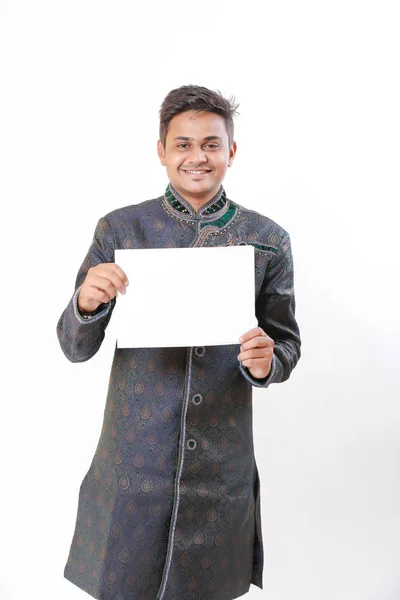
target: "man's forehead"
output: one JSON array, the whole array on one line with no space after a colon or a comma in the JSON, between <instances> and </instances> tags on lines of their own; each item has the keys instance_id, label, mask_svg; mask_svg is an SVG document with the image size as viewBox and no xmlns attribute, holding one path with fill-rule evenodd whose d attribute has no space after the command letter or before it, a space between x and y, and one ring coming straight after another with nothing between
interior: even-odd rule
<instances>
[{"instance_id":1,"label":"man's forehead","mask_svg":"<svg viewBox=\"0 0 400 600\"><path fill-rule=\"evenodd\" d=\"M222 116L210 111L184 111L174 116L171 120L168 127L167 134L168 139L172 141L178 141L193 142L197 141L201 142L214 140L224 145L228 136L226 128L225 122Z\"/></svg>"},{"instance_id":2,"label":"man's forehead","mask_svg":"<svg viewBox=\"0 0 400 600\"><path fill-rule=\"evenodd\" d=\"M216 135L209 135L202 138L204 141L216 140L222 141L222 138L220 136ZM193 141L196 139L194 137L184 136L177 136L172 139L176 140Z\"/></svg>"}]
</instances>

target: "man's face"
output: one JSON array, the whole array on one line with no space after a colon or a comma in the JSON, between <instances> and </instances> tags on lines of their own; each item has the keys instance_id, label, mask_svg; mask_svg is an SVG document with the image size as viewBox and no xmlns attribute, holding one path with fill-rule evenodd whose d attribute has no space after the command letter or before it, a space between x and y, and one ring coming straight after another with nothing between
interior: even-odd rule
<instances>
[{"instance_id":1,"label":"man's face","mask_svg":"<svg viewBox=\"0 0 400 600\"><path fill-rule=\"evenodd\" d=\"M193 111L186 111L176 115L170 121L166 138L165 149L159 139L157 148L161 163L167 170L168 177L173 186L185 199L198 205L206 202L216 194L225 176L227 168L232 164L236 151L236 142L230 148L228 135L223 117L217 114L205 111L197 113ZM193 171L201 171L201 173L193 173Z\"/></svg>"}]
</instances>

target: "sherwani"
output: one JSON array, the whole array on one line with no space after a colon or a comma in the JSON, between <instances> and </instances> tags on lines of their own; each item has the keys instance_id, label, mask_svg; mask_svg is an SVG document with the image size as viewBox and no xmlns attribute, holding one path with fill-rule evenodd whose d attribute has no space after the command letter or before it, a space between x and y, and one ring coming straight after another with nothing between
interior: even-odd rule
<instances>
[{"instance_id":1,"label":"sherwani","mask_svg":"<svg viewBox=\"0 0 400 600\"><path fill-rule=\"evenodd\" d=\"M98 220L91 245L77 274L74 292L57 324L58 339L65 356L72 362L86 362L98 352L117 300L117 296L86 318L78 309L77 298L89 268L103 262L114 262L114 249L195 247L252 244L255 256L255 313L259 326L275 341L270 373L263 379L256 379L238 359L240 344L189 347L137 348L115 348L111 369L100 438L91 463L80 487L75 528L63 576L98 600L229 600L247 593L251 583L263 589L263 547L260 504L260 480L254 454L252 423L252 389L286 381L299 360L301 341L295 314L293 261L289 233L270 218L228 199L223 188L197 211L169 183L163 196L113 210ZM165 306L160 288L159 314L154 318L158 328L163 319L186 319L188 328L195 317L186 306ZM132 295L141 282L134 279L126 290ZM206 312L222 311L225 307L216 305L203 307Z\"/></svg>"}]
</instances>

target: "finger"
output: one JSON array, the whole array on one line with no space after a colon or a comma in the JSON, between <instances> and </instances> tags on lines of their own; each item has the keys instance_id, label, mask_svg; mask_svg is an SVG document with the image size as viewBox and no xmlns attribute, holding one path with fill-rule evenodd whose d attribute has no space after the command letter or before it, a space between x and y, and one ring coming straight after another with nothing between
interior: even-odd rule
<instances>
[{"instance_id":1,"label":"finger","mask_svg":"<svg viewBox=\"0 0 400 600\"><path fill-rule=\"evenodd\" d=\"M238 358L241 362L251 359L263 359L270 358L273 353L273 348L269 347L262 348L256 348L245 351L239 353Z\"/></svg>"},{"instance_id":2,"label":"finger","mask_svg":"<svg viewBox=\"0 0 400 600\"><path fill-rule=\"evenodd\" d=\"M251 362L253 361L247 361L247 363L242 365L247 368L249 370L253 377L260 378L264 378L268 376L271 371L271 366L270 364L267 368L265 364L255 364Z\"/></svg>"},{"instance_id":3,"label":"finger","mask_svg":"<svg viewBox=\"0 0 400 600\"><path fill-rule=\"evenodd\" d=\"M245 342L252 338L256 336L263 336L267 335L261 327L257 327L250 330L245 333L239 338L239 342Z\"/></svg>"},{"instance_id":4,"label":"finger","mask_svg":"<svg viewBox=\"0 0 400 600\"><path fill-rule=\"evenodd\" d=\"M248 341L241 344L240 349L242 351L249 350L247 349L258 347L263 347L274 346L274 340L267 335L263 336L254 337L249 340Z\"/></svg>"},{"instance_id":5,"label":"finger","mask_svg":"<svg viewBox=\"0 0 400 600\"><path fill-rule=\"evenodd\" d=\"M101 303L108 303L111 299L115 297L116 293L115 289L112 285L113 293L105 289L96 286L92 284L88 284L85 286L83 286L80 292L79 297L83 302L89 301L90 302L95 301Z\"/></svg>"},{"instance_id":6,"label":"finger","mask_svg":"<svg viewBox=\"0 0 400 600\"><path fill-rule=\"evenodd\" d=\"M113 268L125 286L129 285L129 281L127 276L126 274L120 266L115 263L108 263L109 265L113 265Z\"/></svg>"},{"instance_id":7,"label":"finger","mask_svg":"<svg viewBox=\"0 0 400 600\"><path fill-rule=\"evenodd\" d=\"M117 295L117 290L113 283L106 277L102 277L97 274L93 274L90 278L86 283L88 289L86 290L85 294L87 297L91 294L93 290L98 290L104 294L108 299L104 302L108 302ZM91 296L90 299L98 299Z\"/></svg>"},{"instance_id":8,"label":"finger","mask_svg":"<svg viewBox=\"0 0 400 600\"><path fill-rule=\"evenodd\" d=\"M117 266L113 263L103 263L94 268L93 276L99 276L110 281L116 290L117 289L121 293L126 294L126 289L124 281L127 281L126 276L120 267ZM110 265L114 265L111 268Z\"/></svg>"}]
</instances>

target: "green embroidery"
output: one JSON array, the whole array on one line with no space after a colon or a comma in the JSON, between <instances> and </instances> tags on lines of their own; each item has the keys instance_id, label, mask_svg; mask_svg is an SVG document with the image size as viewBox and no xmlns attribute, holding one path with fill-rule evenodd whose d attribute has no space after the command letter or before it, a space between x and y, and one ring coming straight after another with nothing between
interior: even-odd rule
<instances>
[{"instance_id":1,"label":"green embroidery","mask_svg":"<svg viewBox=\"0 0 400 600\"><path fill-rule=\"evenodd\" d=\"M235 220L234 217L241 213L234 204L230 204L227 211L220 217L212 221L207 220L203 221L201 217L211 215L222 210L227 202L227 198L225 192L222 188L220 197L214 202L203 212L200 211L198 223L200 228L204 233L198 238L197 242L203 241L208 235L207 228L211 229L211 234L216 235L223 232L227 225L231 226ZM171 208L175 209L180 214L189 216L189 221L195 223L197 219L187 207L183 205L181 200L175 196L171 189L170 184L168 184L164 196ZM252 245L259 254L267 252L277 254L278 250L276 247L264 244L248 241L247 243ZM170 213L175 219L188 221L187 217L182 219L175 214ZM212 233L216 229L222 230L217 233Z\"/></svg>"},{"instance_id":2,"label":"green embroidery","mask_svg":"<svg viewBox=\"0 0 400 600\"><path fill-rule=\"evenodd\" d=\"M166 189L165 196L171 206L180 212L186 214L190 214L186 207L183 206L181 202L177 199L175 198L170 189L169 183Z\"/></svg>"},{"instance_id":3,"label":"green embroidery","mask_svg":"<svg viewBox=\"0 0 400 600\"><path fill-rule=\"evenodd\" d=\"M202 222L200 224L200 228L206 227L210 227L210 226L219 228L224 226L227 222L228 223L234 214L236 209L235 206L231 205L227 211L223 216L218 219L214 221Z\"/></svg>"},{"instance_id":4,"label":"green embroidery","mask_svg":"<svg viewBox=\"0 0 400 600\"><path fill-rule=\"evenodd\" d=\"M186 202L174 189L170 184L168 184L164 195L164 201L163 206L176 219L180 221L185 221L193 223L198 223L200 232L201 229L207 237L207 228L209 228L212 234L213 229L220 229L220 234L228 225L228 229L231 224L240 213L240 211L234 204L229 205L228 209L219 219L217 214L221 214L227 207L228 200L224 190L221 185L220 193L216 195L217 199L204 210L200 207L197 217L193 207L191 209L182 202ZM216 212L213 222L208 220L202 221L203 217L213 216Z\"/></svg>"},{"instance_id":5,"label":"green embroidery","mask_svg":"<svg viewBox=\"0 0 400 600\"><path fill-rule=\"evenodd\" d=\"M182 201L172 192L170 184L168 184L166 188L165 195L165 199L169 202L170 206L180 213L187 215L191 215L191 211L187 207L183 205ZM200 214L200 216L208 216L222 209L226 205L227 201L225 192L222 187L220 191L220 197L211 204L205 211Z\"/></svg>"},{"instance_id":6,"label":"green embroidery","mask_svg":"<svg viewBox=\"0 0 400 600\"><path fill-rule=\"evenodd\" d=\"M226 203L227 199L226 198L225 192L223 190L221 198L214 203L210 206L204 211L203 215L208 215L212 214L223 207Z\"/></svg>"},{"instance_id":7,"label":"green embroidery","mask_svg":"<svg viewBox=\"0 0 400 600\"><path fill-rule=\"evenodd\" d=\"M259 249L263 251L268 251L272 252L276 254L278 250L277 249L277 248L261 244L250 242L254 247Z\"/></svg>"}]
</instances>

